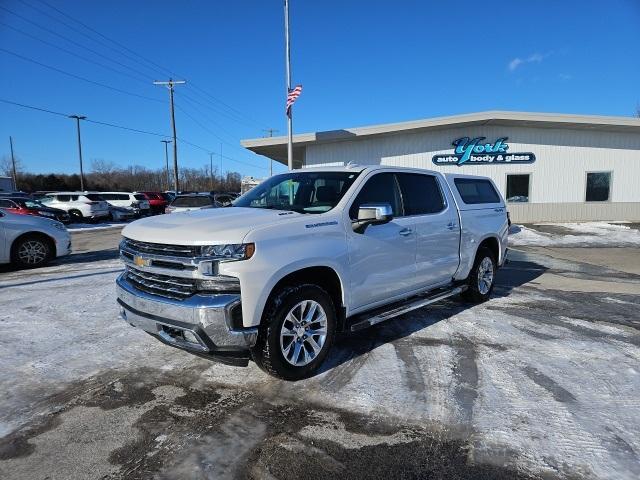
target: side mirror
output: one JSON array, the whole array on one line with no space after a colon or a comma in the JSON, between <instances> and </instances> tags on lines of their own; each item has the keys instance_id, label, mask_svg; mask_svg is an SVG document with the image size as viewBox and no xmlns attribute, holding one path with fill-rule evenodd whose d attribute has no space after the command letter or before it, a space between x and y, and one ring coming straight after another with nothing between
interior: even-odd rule
<instances>
[{"instance_id":1,"label":"side mirror","mask_svg":"<svg viewBox=\"0 0 640 480\"><path fill-rule=\"evenodd\" d=\"M381 225L390 222L393 218L393 211L391 205L386 203L384 204L365 204L360 206L358 212L358 219L353 222L353 230L357 233L363 233L369 225Z\"/></svg>"}]
</instances>

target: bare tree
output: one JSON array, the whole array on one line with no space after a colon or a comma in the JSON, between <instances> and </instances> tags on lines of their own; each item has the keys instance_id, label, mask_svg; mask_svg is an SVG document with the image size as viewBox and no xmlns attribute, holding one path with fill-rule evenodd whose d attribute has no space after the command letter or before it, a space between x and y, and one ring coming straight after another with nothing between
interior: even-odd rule
<instances>
[{"instance_id":1,"label":"bare tree","mask_svg":"<svg viewBox=\"0 0 640 480\"><path fill-rule=\"evenodd\" d=\"M0 174L3 176L7 176L11 177L13 174L13 169L11 157L10 155L4 155L0 160ZM20 158L16 156L15 159L16 167L16 171L19 175L22 171L22 162Z\"/></svg>"}]
</instances>

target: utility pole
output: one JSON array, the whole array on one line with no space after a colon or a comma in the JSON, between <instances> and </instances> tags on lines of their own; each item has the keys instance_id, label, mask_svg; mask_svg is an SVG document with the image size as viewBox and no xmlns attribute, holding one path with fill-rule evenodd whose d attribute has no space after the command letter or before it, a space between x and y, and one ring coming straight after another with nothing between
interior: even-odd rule
<instances>
[{"instance_id":1,"label":"utility pole","mask_svg":"<svg viewBox=\"0 0 640 480\"><path fill-rule=\"evenodd\" d=\"M77 136L79 157L80 169L80 190L84 192L84 178L83 167L82 148L81 143L80 124L80 120L84 120L88 117L84 116L75 115L71 115L68 117L76 120L77 130Z\"/></svg>"},{"instance_id":2,"label":"utility pole","mask_svg":"<svg viewBox=\"0 0 640 480\"><path fill-rule=\"evenodd\" d=\"M168 144L173 142L170 140L161 140L162 143L164 143L165 151L166 173L166 186L167 192L170 188L170 175L169 171L168 150Z\"/></svg>"},{"instance_id":3,"label":"utility pole","mask_svg":"<svg viewBox=\"0 0 640 480\"><path fill-rule=\"evenodd\" d=\"M13 137L9 136L10 144L10 148L12 164L13 182L13 189L14 191L18 191L17 186L17 182L16 165L15 161L13 145L12 138Z\"/></svg>"},{"instance_id":4,"label":"utility pole","mask_svg":"<svg viewBox=\"0 0 640 480\"><path fill-rule=\"evenodd\" d=\"M263 129L263 133L264 131L267 135L266 136L270 138L273 137L273 134L279 131L276 129L270 128L268 129ZM273 159L270 159L270 176L273 176Z\"/></svg>"},{"instance_id":5,"label":"utility pole","mask_svg":"<svg viewBox=\"0 0 640 480\"><path fill-rule=\"evenodd\" d=\"M221 142L220 145L220 160L221 178L223 183L225 180L223 176L223 157L222 150L223 146Z\"/></svg>"},{"instance_id":6,"label":"utility pole","mask_svg":"<svg viewBox=\"0 0 640 480\"><path fill-rule=\"evenodd\" d=\"M213 166L213 152L209 152L210 160L210 181L211 185L210 190L213 191L214 189L214 185Z\"/></svg>"},{"instance_id":7,"label":"utility pole","mask_svg":"<svg viewBox=\"0 0 640 480\"><path fill-rule=\"evenodd\" d=\"M174 103L174 86L180 84L184 84L187 82L182 80L175 81L170 78L168 81L154 81L154 85L164 85L169 89L170 103L170 115L173 138L173 151L174 163L173 167L174 173L174 190L177 195L179 188L178 171L177 148L176 128L175 124Z\"/></svg>"},{"instance_id":8,"label":"utility pole","mask_svg":"<svg viewBox=\"0 0 640 480\"><path fill-rule=\"evenodd\" d=\"M290 56L290 47L289 24L289 0L284 0L285 18L285 42L286 46L285 50L286 62L286 69L287 97L291 89L291 79ZM293 171L293 159L292 136L292 109L289 109L287 119L288 136L287 147L288 169Z\"/></svg>"}]
</instances>

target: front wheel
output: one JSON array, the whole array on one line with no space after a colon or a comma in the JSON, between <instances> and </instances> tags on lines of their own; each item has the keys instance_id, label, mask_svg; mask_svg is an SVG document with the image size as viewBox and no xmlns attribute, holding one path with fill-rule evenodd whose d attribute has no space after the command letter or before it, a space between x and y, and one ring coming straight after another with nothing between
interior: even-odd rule
<instances>
[{"instance_id":1,"label":"front wheel","mask_svg":"<svg viewBox=\"0 0 640 480\"><path fill-rule=\"evenodd\" d=\"M41 238L36 236L30 236L21 239L13 246L12 263L19 268L35 268L46 264L51 259L52 255L51 247L48 242Z\"/></svg>"},{"instance_id":2,"label":"front wheel","mask_svg":"<svg viewBox=\"0 0 640 480\"><path fill-rule=\"evenodd\" d=\"M255 362L269 374L287 380L297 380L309 377L318 368L325 358L333 342L336 328L336 316L334 304L328 293L319 286L307 284L294 287L287 287L281 290L270 302L257 343L252 352Z\"/></svg>"},{"instance_id":3,"label":"front wheel","mask_svg":"<svg viewBox=\"0 0 640 480\"><path fill-rule=\"evenodd\" d=\"M463 297L467 300L478 303L488 300L493 290L496 270L496 261L492 252L487 248L482 248L478 250L473 267L467 279L467 290L463 293Z\"/></svg>"}]
</instances>

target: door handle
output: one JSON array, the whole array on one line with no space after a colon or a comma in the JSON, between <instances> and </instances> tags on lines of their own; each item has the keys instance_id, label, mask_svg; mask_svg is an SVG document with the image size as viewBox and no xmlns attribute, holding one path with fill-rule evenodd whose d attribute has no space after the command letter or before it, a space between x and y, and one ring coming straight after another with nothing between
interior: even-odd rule
<instances>
[{"instance_id":1,"label":"door handle","mask_svg":"<svg viewBox=\"0 0 640 480\"><path fill-rule=\"evenodd\" d=\"M412 229L408 228L404 228L397 233L402 236L406 236L410 235L413 231Z\"/></svg>"}]
</instances>

